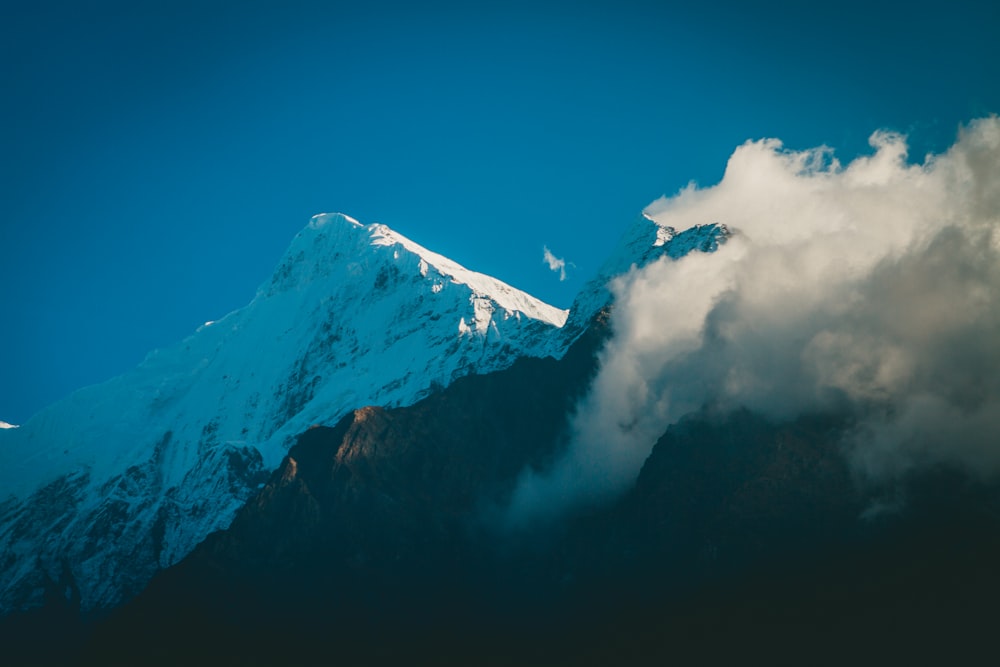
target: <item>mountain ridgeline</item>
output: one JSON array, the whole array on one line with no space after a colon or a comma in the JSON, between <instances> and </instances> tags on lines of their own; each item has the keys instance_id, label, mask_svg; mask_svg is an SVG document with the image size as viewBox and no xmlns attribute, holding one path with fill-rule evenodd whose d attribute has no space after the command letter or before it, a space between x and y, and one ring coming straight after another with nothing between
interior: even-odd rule
<instances>
[{"instance_id":1,"label":"mountain ridgeline","mask_svg":"<svg viewBox=\"0 0 1000 667\"><path fill-rule=\"evenodd\" d=\"M660 433L633 484L611 502L579 503L562 515L518 523L505 512L526 472L549 470L572 445L574 419L615 334L611 280L636 266L717 251L732 232L714 223L677 231L640 218L567 314L428 251L381 225L364 226L343 216L319 216L302 232L250 306L204 328L175 348L154 353L133 373L76 394L0 439L7 468L23 475L0 506L0 569L6 618L0 627L11 664L569 665L760 662L834 664L910 659L969 662L988 646L992 604L1000 590L1000 515L996 488L942 467L884 488L859 483L840 447L855 423L849 410L774 420L741 408L701 407Z\"/></svg>"}]
</instances>

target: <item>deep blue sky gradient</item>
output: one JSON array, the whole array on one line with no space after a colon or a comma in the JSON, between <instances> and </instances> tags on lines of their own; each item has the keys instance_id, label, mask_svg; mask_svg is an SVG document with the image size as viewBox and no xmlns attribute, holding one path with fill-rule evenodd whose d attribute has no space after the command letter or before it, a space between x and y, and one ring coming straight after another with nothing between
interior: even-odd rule
<instances>
[{"instance_id":1,"label":"deep blue sky gradient","mask_svg":"<svg viewBox=\"0 0 1000 667\"><path fill-rule=\"evenodd\" d=\"M134 366L151 349L178 341L202 323L248 303L293 236L318 211L343 211L366 223L381 221L435 251L565 308L626 227L649 202L694 180L707 186L720 179L731 151L747 139L776 136L794 149L829 144L843 161L867 150L867 136L878 127L908 132L916 156L948 146L962 121L1000 111L1000 12L991 3L763 2L668 3L662 2L446 4L182 2L7 2L0 23L0 419L17 423L80 386L105 380ZM563 283L542 264L542 245L575 264Z\"/></svg>"}]
</instances>

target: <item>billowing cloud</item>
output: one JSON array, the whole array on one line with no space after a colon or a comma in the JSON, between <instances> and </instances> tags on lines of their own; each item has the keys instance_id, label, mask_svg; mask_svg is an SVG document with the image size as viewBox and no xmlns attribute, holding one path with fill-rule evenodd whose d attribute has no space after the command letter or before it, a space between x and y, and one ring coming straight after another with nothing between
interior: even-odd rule
<instances>
[{"instance_id":1,"label":"billowing cloud","mask_svg":"<svg viewBox=\"0 0 1000 667\"><path fill-rule=\"evenodd\" d=\"M567 264L565 260L557 257L551 252L547 246L543 246L543 262L547 264L550 270L558 273L560 281L566 281L566 268Z\"/></svg>"},{"instance_id":2,"label":"billowing cloud","mask_svg":"<svg viewBox=\"0 0 1000 667\"><path fill-rule=\"evenodd\" d=\"M778 420L816 411L850 410L857 425L844 439L845 450L859 475L872 480L896 479L918 466L946 462L985 477L1000 473L1000 120L994 117L970 123L951 149L920 164L908 164L905 137L880 131L871 137L874 153L842 166L827 147L799 152L785 150L777 140L751 141L735 150L720 184L701 190L690 185L676 196L655 201L646 212L659 223L683 229L699 223L724 222L735 234L717 253L692 253L676 261L664 259L614 281L613 337L602 355L599 373L574 414L569 452L548 472L525 472L514 495L510 517L519 520L621 492L632 483L658 437L683 415L709 404L723 408L746 407Z\"/></svg>"}]
</instances>

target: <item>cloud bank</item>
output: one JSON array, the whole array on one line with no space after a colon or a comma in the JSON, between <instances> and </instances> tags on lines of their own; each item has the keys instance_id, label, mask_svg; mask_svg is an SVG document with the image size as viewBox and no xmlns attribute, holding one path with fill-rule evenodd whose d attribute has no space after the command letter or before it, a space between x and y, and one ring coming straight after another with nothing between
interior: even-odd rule
<instances>
[{"instance_id":1,"label":"cloud bank","mask_svg":"<svg viewBox=\"0 0 1000 667\"><path fill-rule=\"evenodd\" d=\"M549 250L547 246L543 246L543 262L547 264L550 270L559 273L559 281L565 281L567 276L566 273L566 262L564 259L558 258Z\"/></svg>"},{"instance_id":2,"label":"cloud bank","mask_svg":"<svg viewBox=\"0 0 1000 667\"><path fill-rule=\"evenodd\" d=\"M946 153L909 165L905 137L881 131L870 137L874 153L841 166L828 148L789 152L776 140L748 142L733 152L721 183L703 190L692 186L648 206L647 216L681 230L699 223L722 222L735 233L716 253L693 253L675 261L664 259L614 280L613 336L602 355L599 373L573 416L569 451L550 471L525 471L511 501L510 516L514 522L556 513L581 502L595 502L623 491L632 483L659 436L683 415L710 404L724 409L746 407L778 420L809 412L850 410L858 426L844 437L845 452L860 477L881 481L898 478L915 468L938 463L956 465L984 478L1000 472L1000 120L993 117L971 122Z\"/></svg>"}]
</instances>

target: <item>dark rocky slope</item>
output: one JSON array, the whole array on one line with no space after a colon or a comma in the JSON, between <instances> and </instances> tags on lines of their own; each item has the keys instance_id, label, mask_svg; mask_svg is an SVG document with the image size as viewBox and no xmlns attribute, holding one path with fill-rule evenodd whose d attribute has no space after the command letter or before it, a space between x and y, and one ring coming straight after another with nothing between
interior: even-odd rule
<instances>
[{"instance_id":1,"label":"dark rocky slope","mask_svg":"<svg viewBox=\"0 0 1000 667\"><path fill-rule=\"evenodd\" d=\"M866 522L858 518L875 498L901 489L857 489L836 443L849 420L835 416L804 417L790 423L774 423L744 411L719 415L707 409L670 428L659 441L631 491L614 506L582 510L562 521L511 534L491 521L525 465L545 466L563 445L567 415L589 382L606 329L603 319L562 361L523 359L507 371L464 379L408 409L358 409L333 428L311 428L228 530L213 534L182 562L157 576L146 591L99 624L81 649L61 652L59 661L92 664L433 665L728 664L737 660L775 664L867 664L934 661L974 664L988 647L994 602L1000 592L1000 522L995 490L944 470L908 481L903 509Z\"/></svg>"},{"instance_id":2,"label":"dark rocky slope","mask_svg":"<svg viewBox=\"0 0 1000 667\"><path fill-rule=\"evenodd\" d=\"M498 602L488 596L497 590L512 601L521 597L493 583L497 565L510 557L496 553L491 509L503 503L525 465L543 466L557 454L569 414L595 369L595 355L607 330L605 315L561 360L524 358L504 372L464 378L412 407L393 410L369 407L354 411L333 428L316 427L304 433L262 491L239 513L229 529L212 535L181 563L155 578L149 589L102 626L90 654L94 662L132 662L155 647L164 665L214 655L219 659L279 661L288 636L299 636L292 644L332 641L337 654L359 659L381 645L384 651L430 640L438 623L461 628ZM494 615L490 623L501 622L507 611ZM453 618L459 610L468 610L468 617Z\"/></svg>"},{"instance_id":3,"label":"dark rocky slope","mask_svg":"<svg viewBox=\"0 0 1000 667\"><path fill-rule=\"evenodd\" d=\"M584 512L538 535L497 535L479 523L480 494L466 491L477 483L487 497L509 487L517 466L494 459L490 466L439 468L435 451L418 455L404 444L417 435L453 456L465 429L433 412L421 413L420 430L402 429L410 415L364 409L333 429L315 429L304 435L282 468L229 530L215 535L100 628L86 657L95 664L321 664L342 665L437 664L727 664L735 660L781 664L872 664L954 659L969 665L986 654L1000 578L994 565L1000 555L1000 534L992 491L945 470L910 482L908 509L867 523L857 519L867 500L852 483L833 442L839 421L816 418L776 425L747 413L690 418L662 437L631 493L614 507ZM477 403L473 381L461 399Z\"/></svg>"}]
</instances>

